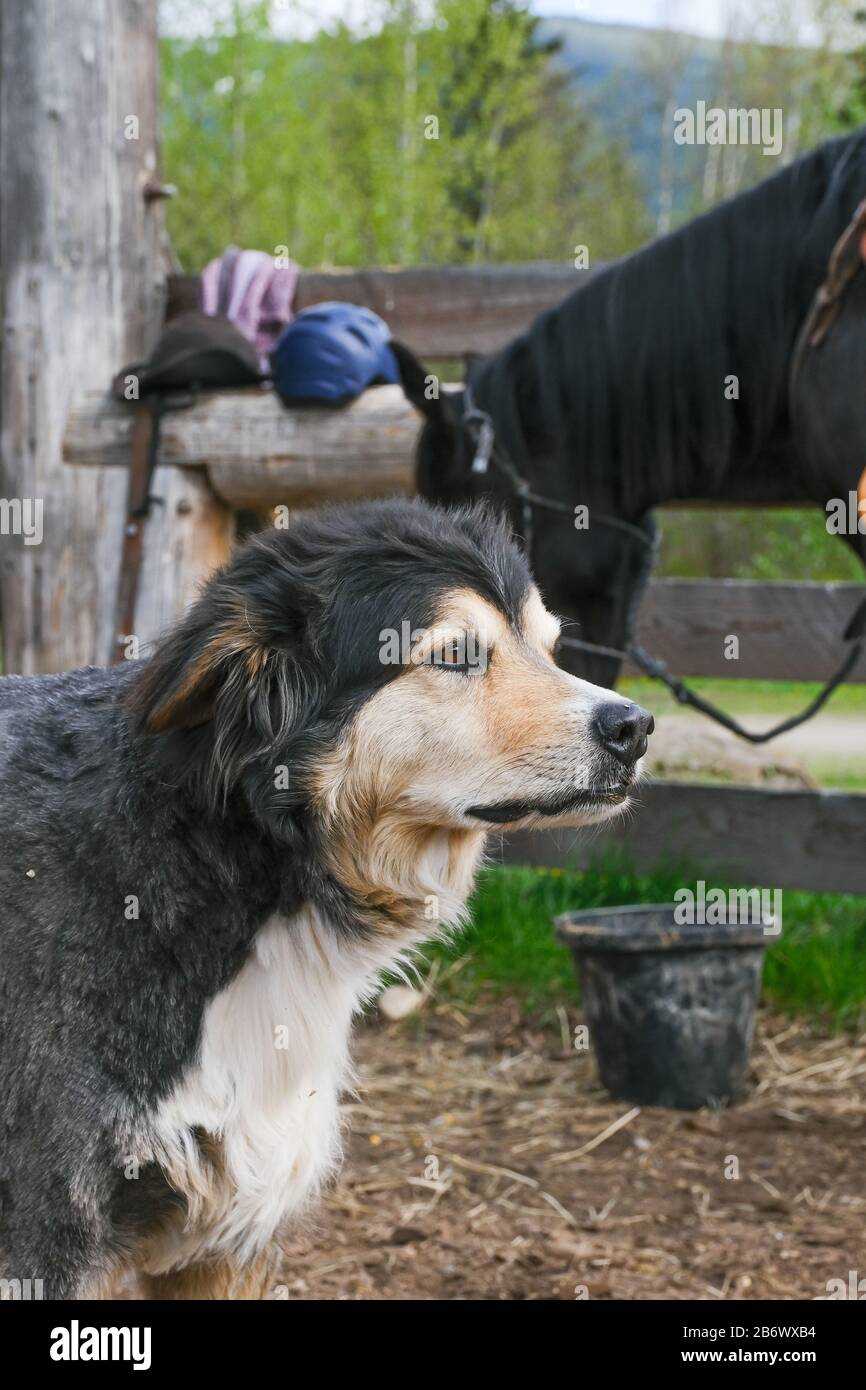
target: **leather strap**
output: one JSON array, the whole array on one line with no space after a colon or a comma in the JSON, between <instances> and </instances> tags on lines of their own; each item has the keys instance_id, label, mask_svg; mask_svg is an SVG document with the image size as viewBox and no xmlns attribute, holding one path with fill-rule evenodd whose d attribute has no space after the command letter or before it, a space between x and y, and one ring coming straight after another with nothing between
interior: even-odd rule
<instances>
[{"instance_id":1,"label":"leather strap","mask_svg":"<svg viewBox=\"0 0 866 1390\"><path fill-rule=\"evenodd\" d=\"M826 275L815 294L810 308L798 334L789 372L789 399L793 416L793 398L800 368L807 349L820 346L839 312L845 291L864 262L864 237L866 233L866 198L858 206L851 221L838 239L831 254Z\"/></svg>"},{"instance_id":2,"label":"leather strap","mask_svg":"<svg viewBox=\"0 0 866 1390\"><path fill-rule=\"evenodd\" d=\"M162 406L160 396L153 396L138 406L133 424L129 475L127 512L124 527L117 600L114 645L112 665L124 660L123 641L134 632L135 614L143 554L144 523L151 506L150 486L158 455L159 428Z\"/></svg>"}]
</instances>

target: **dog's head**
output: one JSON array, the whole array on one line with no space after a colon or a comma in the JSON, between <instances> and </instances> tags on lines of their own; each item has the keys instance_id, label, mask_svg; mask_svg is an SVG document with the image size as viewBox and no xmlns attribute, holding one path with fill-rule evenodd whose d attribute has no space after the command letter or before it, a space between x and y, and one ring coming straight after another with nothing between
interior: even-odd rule
<instances>
[{"instance_id":1,"label":"dog's head","mask_svg":"<svg viewBox=\"0 0 866 1390\"><path fill-rule=\"evenodd\" d=\"M628 700L566 674L555 664L559 622L544 606L522 555L500 523L482 509L442 512L422 504L390 501L324 511L300 518L290 530L272 530L243 547L132 680L127 697L135 732L157 740L177 778L191 783L213 808L242 796L263 828L287 836L299 816L311 815L373 829L379 823L458 830L558 824L579 825L607 819L626 805L652 725L649 715Z\"/></svg>"}]
</instances>

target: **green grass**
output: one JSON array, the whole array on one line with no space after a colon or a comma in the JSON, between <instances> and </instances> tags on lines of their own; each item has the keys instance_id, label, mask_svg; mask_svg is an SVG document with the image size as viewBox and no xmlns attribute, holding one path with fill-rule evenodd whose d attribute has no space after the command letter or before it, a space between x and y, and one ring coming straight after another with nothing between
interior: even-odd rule
<instances>
[{"instance_id":1,"label":"green grass","mask_svg":"<svg viewBox=\"0 0 866 1390\"><path fill-rule=\"evenodd\" d=\"M863 583L863 567L856 554L839 538L826 533L827 514L820 506L805 509L747 508L714 508L662 509L658 515L663 538L656 572L658 576L681 578L730 577L760 581L795 580Z\"/></svg>"},{"instance_id":2,"label":"green grass","mask_svg":"<svg viewBox=\"0 0 866 1390\"><path fill-rule=\"evenodd\" d=\"M692 884L702 875L671 865L649 874L638 874L622 860L608 859L585 871L491 868L482 872L473 900L471 927L448 946L435 946L431 953L444 966L462 959L460 967L448 975L445 988L467 1003L489 989L517 995L530 1012L547 1012L574 999L577 989L570 954L554 940L552 916L571 910L624 903L671 901L677 888ZM831 1028L860 1025L866 1018L866 897L785 891L782 898L783 936L767 952L764 979L764 998L782 1011L803 1014Z\"/></svg>"},{"instance_id":3,"label":"green grass","mask_svg":"<svg viewBox=\"0 0 866 1390\"><path fill-rule=\"evenodd\" d=\"M729 713L771 714L779 721L803 708L820 692L823 685L819 682L694 678L686 681L690 687ZM683 710L666 688L656 681L640 678L621 681L617 687L631 698L650 707L655 714ZM866 714L866 685L846 684L835 691L825 707L825 712L844 717Z\"/></svg>"},{"instance_id":4,"label":"green grass","mask_svg":"<svg viewBox=\"0 0 866 1390\"><path fill-rule=\"evenodd\" d=\"M855 793L866 793L866 760L862 756L858 759L852 759L852 766L843 767L838 760L824 760L820 758L802 758L803 764L820 788Z\"/></svg>"}]
</instances>

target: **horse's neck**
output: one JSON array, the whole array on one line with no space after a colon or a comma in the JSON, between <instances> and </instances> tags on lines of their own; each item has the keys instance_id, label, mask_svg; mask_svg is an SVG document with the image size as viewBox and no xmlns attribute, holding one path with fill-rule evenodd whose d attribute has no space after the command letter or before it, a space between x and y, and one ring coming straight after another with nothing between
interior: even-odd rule
<instances>
[{"instance_id":1,"label":"horse's neck","mask_svg":"<svg viewBox=\"0 0 866 1390\"><path fill-rule=\"evenodd\" d=\"M782 502L809 498L789 429L788 375L796 336L826 269L834 244L866 189L866 135L828 145L757 187L605 270L554 309L539 317L527 332L475 370L479 400L494 417L499 442L539 491L570 501L577 486L581 500L631 516L671 501Z\"/></svg>"}]
</instances>

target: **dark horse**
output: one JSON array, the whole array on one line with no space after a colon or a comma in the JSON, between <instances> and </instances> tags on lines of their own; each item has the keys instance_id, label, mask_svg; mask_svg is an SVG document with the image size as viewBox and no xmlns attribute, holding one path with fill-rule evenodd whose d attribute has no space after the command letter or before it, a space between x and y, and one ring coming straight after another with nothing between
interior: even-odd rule
<instances>
[{"instance_id":1,"label":"dark horse","mask_svg":"<svg viewBox=\"0 0 866 1390\"><path fill-rule=\"evenodd\" d=\"M820 347L805 347L792 374L797 337L827 272L832 251L866 194L866 127L849 137L833 140L747 192L593 277L502 350L472 366L467 389L428 400L430 379L413 353L397 346L405 392L427 419L418 448L418 487L424 497L449 503L490 495L510 510L518 533L533 525L532 563L545 600L589 642L623 647L652 551L626 523L653 537L652 508L677 499L714 499L730 503L811 502L825 507L830 498L849 498L866 465L866 281L857 240L854 266L836 317ZM566 649L561 660L572 671L606 686L620 669L617 658ZM467 414L472 407L488 414L495 432L495 451L486 472L477 472L478 427ZM515 472L540 499L560 504L520 506L515 495ZM866 563L866 534L852 534L845 537ZM575 507L588 507L588 530L576 529Z\"/></svg>"}]
</instances>

